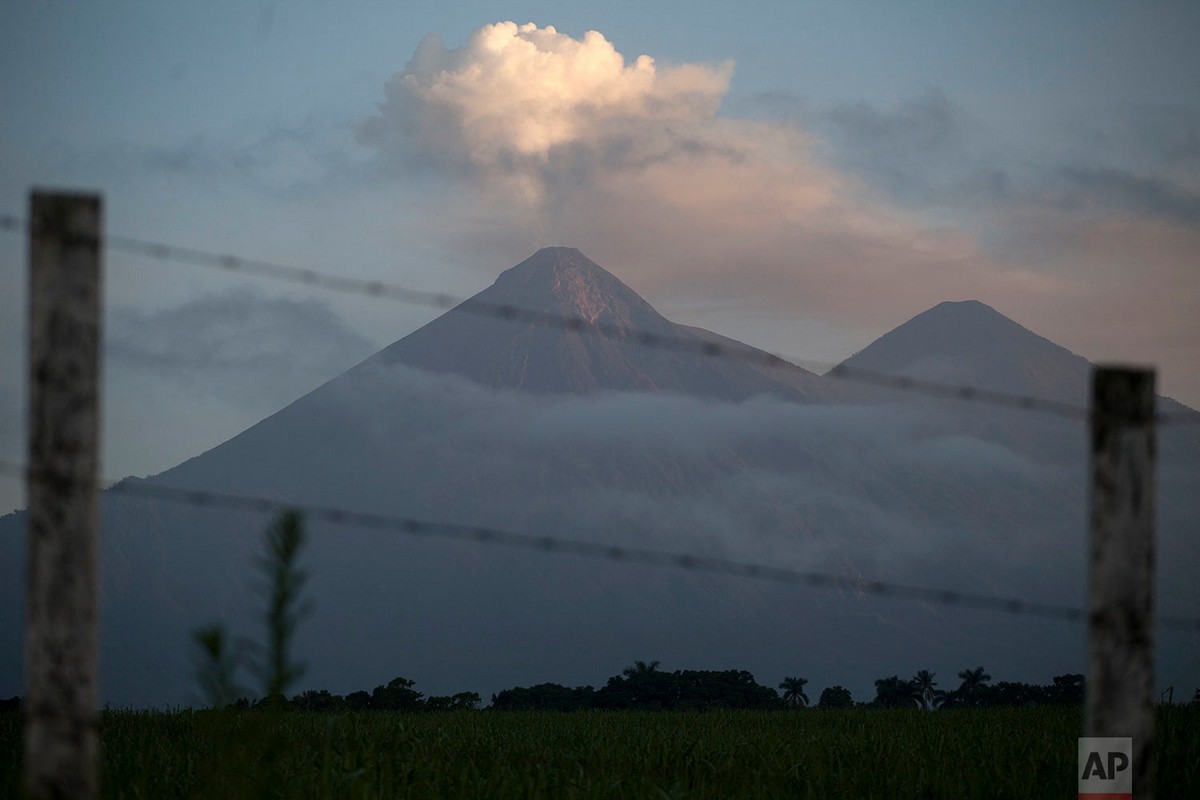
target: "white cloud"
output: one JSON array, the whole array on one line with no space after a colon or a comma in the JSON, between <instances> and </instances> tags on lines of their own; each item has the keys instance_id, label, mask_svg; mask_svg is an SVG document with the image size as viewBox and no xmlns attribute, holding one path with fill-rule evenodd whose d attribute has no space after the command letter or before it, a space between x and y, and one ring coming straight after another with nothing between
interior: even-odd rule
<instances>
[{"instance_id":1,"label":"white cloud","mask_svg":"<svg viewBox=\"0 0 1200 800\"><path fill-rule=\"evenodd\" d=\"M661 66L646 54L628 62L602 34L592 31L577 39L549 28L505 22L479 28L463 47L448 51L437 37L427 37L405 69L388 82L379 112L359 125L358 138L401 166L433 165L451 175L466 192L436 211L443 229L470 239L469 246L519 259L540 244L576 245L644 290L669 289L678 298L693 294L749 296L807 311L869 317L901 293L914 313L945 298L948 286L956 297L987 294L976 289L1028 283L1020 271L985 275L970 237L918 223L912 216L869 202L858 180L821 164L812 151L819 144L803 131L785 123L728 118L717 114L732 77L732 63ZM889 293L864 298L864 283L891 285ZM490 215L502 247L479 230Z\"/></svg>"},{"instance_id":2,"label":"white cloud","mask_svg":"<svg viewBox=\"0 0 1200 800\"><path fill-rule=\"evenodd\" d=\"M661 66L645 54L629 63L601 33L589 30L579 40L548 27L501 22L478 29L465 46L449 51L434 34L424 40L405 70L389 81L379 113L359 126L360 140L402 154L432 155L448 165L478 169L493 177L504 175L524 183L530 200L540 199L539 172L558 162L596 158L624 161L644 159L669 148L677 135L712 119L729 84L733 64Z\"/></svg>"}]
</instances>

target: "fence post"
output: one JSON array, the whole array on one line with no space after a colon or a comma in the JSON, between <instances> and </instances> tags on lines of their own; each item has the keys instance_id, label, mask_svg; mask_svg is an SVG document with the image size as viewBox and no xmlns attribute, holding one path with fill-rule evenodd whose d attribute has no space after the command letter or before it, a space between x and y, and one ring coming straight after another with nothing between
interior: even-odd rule
<instances>
[{"instance_id":1,"label":"fence post","mask_svg":"<svg viewBox=\"0 0 1200 800\"><path fill-rule=\"evenodd\" d=\"M98 488L101 310L100 244L102 204L100 196L33 191L30 198L29 305L28 553L25 621L24 786L31 798L94 798L97 791L98 530L99 524Z\"/></svg>"},{"instance_id":2,"label":"fence post","mask_svg":"<svg viewBox=\"0 0 1200 800\"><path fill-rule=\"evenodd\" d=\"M1089 669L1087 684L1087 737L1132 737L1133 795L1141 800L1152 797L1154 768L1153 759L1154 530L1155 378L1153 370L1099 366L1093 372L1091 407L1091 487L1088 643Z\"/></svg>"}]
</instances>

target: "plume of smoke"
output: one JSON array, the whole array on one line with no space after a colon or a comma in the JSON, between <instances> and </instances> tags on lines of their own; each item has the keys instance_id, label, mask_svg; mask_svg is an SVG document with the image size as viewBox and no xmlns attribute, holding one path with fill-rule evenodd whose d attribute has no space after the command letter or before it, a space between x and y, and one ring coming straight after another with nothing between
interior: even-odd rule
<instances>
[{"instance_id":1,"label":"plume of smoke","mask_svg":"<svg viewBox=\"0 0 1200 800\"><path fill-rule=\"evenodd\" d=\"M729 84L733 64L660 66L647 54L628 62L600 32L590 30L578 40L551 27L501 22L478 29L464 46L449 51L435 34L426 37L405 69L388 82L379 112L358 126L359 139L402 159L433 158L445 169L468 170L503 184L505 189L520 188L529 202L538 203L557 174L600 164L610 167L648 162L666 155L694 131L712 119Z\"/></svg>"},{"instance_id":2,"label":"plume of smoke","mask_svg":"<svg viewBox=\"0 0 1200 800\"><path fill-rule=\"evenodd\" d=\"M431 171L464 192L436 211L437 223L460 248L519 254L530 245L568 243L581 247L649 290L669 286L674 294L750 296L771 304L799 304L816 313L874 315L876 301L860 292L864 282L896 283L889 305L901 294L912 296L911 308L946 297L987 295L978 288L1025 292L1030 279L1016 270L988 275L969 236L921 224L912 217L868 201L857 181L819 162L813 138L795 125L718 115L733 75L733 62L662 65L646 54L629 61L601 33L591 30L578 39L552 28L501 22L478 29L461 48L449 49L434 34L425 39L405 68L386 84L384 103L357 127L357 138L407 174ZM494 219L494 236L479 232Z\"/></svg>"}]
</instances>

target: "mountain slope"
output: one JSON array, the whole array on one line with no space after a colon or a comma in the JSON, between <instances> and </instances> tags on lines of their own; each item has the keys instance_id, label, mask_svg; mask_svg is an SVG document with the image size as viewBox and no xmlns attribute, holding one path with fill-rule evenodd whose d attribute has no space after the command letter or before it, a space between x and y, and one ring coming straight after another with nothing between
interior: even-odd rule
<instances>
[{"instance_id":1,"label":"mountain slope","mask_svg":"<svg viewBox=\"0 0 1200 800\"><path fill-rule=\"evenodd\" d=\"M727 358L698 358L693 354L645 346L637 342L637 333L700 343L721 337L670 322L625 284L574 248L552 247L543 249L500 275L493 285L455 309L383 350L369 361L405 365L433 372L452 372L483 385L540 393L581 393L593 391L661 391L732 400L772 393L795 399L828 397L839 390L812 373L789 364L767 371ZM507 306L629 330L629 336L618 338L565 330L545 323L515 322L470 312L471 305L493 308ZM725 340L727 347L766 356L748 346Z\"/></svg>"},{"instance_id":2,"label":"mountain slope","mask_svg":"<svg viewBox=\"0 0 1200 800\"><path fill-rule=\"evenodd\" d=\"M842 363L844 367L894 375L902 375L938 382L971 386L1065 402L1082 402L1091 368L1090 361L1028 330L985 304L973 301L943 302L900 325Z\"/></svg>"},{"instance_id":3,"label":"mountain slope","mask_svg":"<svg viewBox=\"0 0 1200 800\"><path fill-rule=\"evenodd\" d=\"M841 364L845 368L898 376L906 376L950 385L967 386L1083 406L1087 406L1092 362L1031 331L979 301L970 301L944 302L916 316L882 336ZM1159 410L1168 413L1187 413L1192 410L1165 396L1159 400Z\"/></svg>"},{"instance_id":4,"label":"mountain slope","mask_svg":"<svg viewBox=\"0 0 1200 800\"><path fill-rule=\"evenodd\" d=\"M776 367L638 344L636 333L720 344L725 350L767 355L742 343L667 320L633 290L574 248L547 247L502 273L490 287L224 443L163 473L159 479L179 485L202 485L233 490L251 467L263 488L281 492L303 481L306 493L315 493L332 503L345 502L342 482L327 476L328 463L373 464L373 473L355 479L354 492L370 503L370 493L357 491L379 475L390 476L402 469L393 454L378 447L378 439L397 440L402 434L392 416L403 409L422 417L423 409L411 407L419 374L455 376L484 387L549 398L619 392L695 397L710 401L744 401L761 395L801 403L859 396L860 391L786 363ZM512 491L544 491L599 481L664 494L693 490L714 476L740 468L741 456L715 447L701 463L673 458L664 451L646 451L636 459L614 462L603 457L581 461L566 447L546 459L555 466ZM510 320L470 311L473 304L490 309L504 306L607 325L631 332L624 338L567 330L554 324ZM477 463L464 463L453 484L478 486L488 483ZM427 492L437 495L447 487L429 484Z\"/></svg>"}]
</instances>

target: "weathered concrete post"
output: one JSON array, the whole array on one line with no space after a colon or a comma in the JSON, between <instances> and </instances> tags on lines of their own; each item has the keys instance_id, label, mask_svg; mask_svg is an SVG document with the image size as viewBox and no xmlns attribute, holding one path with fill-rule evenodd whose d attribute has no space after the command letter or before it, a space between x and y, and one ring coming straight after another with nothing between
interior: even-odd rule
<instances>
[{"instance_id":1,"label":"weathered concrete post","mask_svg":"<svg viewBox=\"0 0 1200 800\"><path fill-rule=\"evenodd\" d=\"M25 625L24 786L32 798L94 798L97 790L98 530L99 526L98 481L100 419L101 275L100 243L102 204L100 196L33 191L30 204L29 305L28 556Z\"/></svg>"},{"instance_id":2,"label":"weathered concrete post","mask_svg":"<svg viewBox=\"0 0 1200 800\"><path fill-rule=\"evenodd\" d=\"M1087 737L1133 737L1133 792L1138 800L1150 798L1153 790L1154 592L1154 522L1155 378L1153 370L1097 366L1093 374L1091 425L1091 489L1087 709Z\"/></svg>"}]
</instances>

